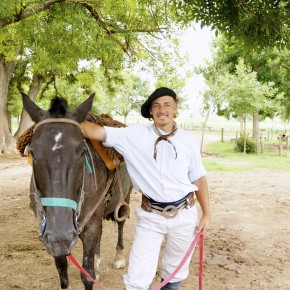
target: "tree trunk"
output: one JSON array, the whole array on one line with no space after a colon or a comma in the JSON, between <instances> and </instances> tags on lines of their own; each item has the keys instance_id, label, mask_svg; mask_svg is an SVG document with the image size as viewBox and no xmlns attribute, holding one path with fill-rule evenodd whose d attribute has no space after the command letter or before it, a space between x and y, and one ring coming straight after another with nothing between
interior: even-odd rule
<instances>
[{"instance_id":1,"label":"tree trunk","mask_svg":"<svg viewBox=\"0 0 290 290\"><path fill-rule=\"evenodd\" d=\"M246 154L247 137L246 130L246 120L247 118L246 113L243 117L244 129L244 134L243 132L244 136L244 144L243 153Z\"/></svg>"},{"instance_id":2,"label":"tree trunk","mask_svg":"<svg viewBox=\"0 0 290 290\"><path fill-rule=\"evenodd\" d=\"M7 110L7 114L8 128L11 133L12 133L12 115L11 111Z\"/></svg>"},{"instance_id":3,"label":"tree trunk","mask_svg":"<svg viewBox=\"0 0 290 290\"><path fill-rule=\"evenodd\" d=\"M253 137L256 141L256 143L259 138L259 130L260 132L259 125L259 116L258 112L255 112L253 116Z\"/></svg>"},{"instance_id":4,"label":"tree trunk","mask_svg":"<svg viewBox=\"0 0 290 290\"><path fill-rule=\"evenodd\" d=\"M123 115L124 119L124 123L126 126L127 122L127 119L128 113L127 115Z\"/></svg>"},{"instance_id":5,"label":"tree trunk","mask_svg":"<svg viewBox=\"0 0 290 290\"><path fill-rule=\"evenodd\" d=\"M253 137L255 141L256 147L256 155L258 152L258 144L260 132L259 125L259 113L257 112L256 111L253 115Z\"/></svg>"},{"instance_id":6,"label":"tree trunk","mask_svg":"<svg viewBox=\"0 0 290 290\"><path fill-rule=\"evenodd\" d=\"M240 136L244 130L244 119L242 115L239 116L240 128Z\"/></svg>"},{"instance_id":7,"label":"tree trunk","mask_svg":"<svg viewBox=\"0 0 290 290\"><path fill-rule=\"evenodd\" d=\"M43 83L44 83L44 79L42 76L38 75L33 75L33 76L29 89L28 95L34 102L40 90ZM18 128L14 136L16 138L20 136L26 129L30 127L33 123L30 117L26 111L22 109L22 111L20 119L20 123Z\"/></svg>"},{"instance_id":8,"label":"tree trunk","mask_svg":"<svg viewBox=\"0 0 290 290\"><path fill-rule=\"evenodd\" d=\"M17 153L15 145L15 140L12 135L9 129L8 117L7 102L8 88L12 73L15 67L15 62L10 62L6 63L1 54L0 57L0 154L5 153L5 154L12 153Z\"/></svg>"},{"instance_id":9,"label":"tree trunk","mask_svg":"<svg viewBox=\"0 0 290 290\"><path fill-rule=\"evenodd\" d=\"M205 121L202 127L202 132L201 141L200 148L200 152L202 155L203 147L203 143L205 131L206 126L210 113L211 109L210 105L209 108L207 112Z\"/></svg>"}]
</instances>

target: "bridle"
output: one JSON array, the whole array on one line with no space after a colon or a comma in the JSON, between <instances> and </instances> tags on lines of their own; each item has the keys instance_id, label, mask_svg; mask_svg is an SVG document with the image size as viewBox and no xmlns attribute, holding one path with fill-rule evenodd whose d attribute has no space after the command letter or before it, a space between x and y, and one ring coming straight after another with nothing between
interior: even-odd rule
<instances>
[{"instance_id":1,"label":"bridle","mask_svg":"<svg viewBox=\"0 0 290 290\"><path fill-rule=\"evenodd\" d=\"M41 230L40 238L42 237L45 231L46 225L46 215L44 207L64 207L73 209L74 213L74 217L73 222L76 229L80 234L77 221L80 214L81 205L83 201L84 187L85 169L89 174L93 173L94 179L95 187L97 187L96 180L96 174L93 161L92 159L92 155L87 144L85 140L84 141L89 153L92 166L92 168L89 162L88 157L85 153L84 157L83 178L82 182L81 189L78 195L77 201L71 199L55 197L41 197L41 194L36 184L35 177L33 161L32 164L32 182L34 189L34 198L36 203L37 217L39 222L39 226ZM36 124L34 128L33 133L41 126L46 124L53 123L64 123L71 124L77 126L81 131L81 127L79 123L73 120L66 118L53 118L49 119L46 119Z\"/></svg>"},{"instance_id":2,"label":"bridle","mask_svg":"<svg viewBox=\"0 0 290 290\"><path fill-rule=\"evenodd\" d=\"M49 118L51 119L46 119L35 124L34 128L33 133L41 126L45 124L52 123L65 123L72 124L76 126L81 130L81 128L80 124L76 121L66 118Z\"/></svg>"}]
</instances>

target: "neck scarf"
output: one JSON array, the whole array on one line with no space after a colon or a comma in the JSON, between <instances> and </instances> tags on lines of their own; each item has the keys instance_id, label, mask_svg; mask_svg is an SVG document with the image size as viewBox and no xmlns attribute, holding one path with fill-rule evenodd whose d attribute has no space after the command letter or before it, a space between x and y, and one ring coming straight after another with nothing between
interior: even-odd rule
<instances>
[{"instance_id":1,"label":"neck scarf","mask_svg":"<svg viewBox=\"0 0 290 290\"><path fill-rule=\"evenodd\" d=\"M153 158L155 159L156 162L157 154L157 144L161 141L163 140L168 142L172 145L176 155L175 160L177 157L177 153L176 148L172 142L167 138L169 138L175 135L178 129L175 122L174 121L173 129L170 133L163 135L161 133L154 123L153 126L155 133L159 136L156 140L154 146L154 154Z\"/></svg>"}]
</instances>

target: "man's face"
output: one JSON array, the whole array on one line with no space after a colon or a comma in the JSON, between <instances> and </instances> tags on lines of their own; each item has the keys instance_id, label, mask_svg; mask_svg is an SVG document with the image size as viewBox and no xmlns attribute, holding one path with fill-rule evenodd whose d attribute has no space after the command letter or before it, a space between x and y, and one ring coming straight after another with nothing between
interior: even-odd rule
<instances>
[{"instance_id":1,"label":"man's face","mask_svg":"<svg viewBox=\"0 0 290 290\"><path fill-rule=\"evenodd\" d=\"M164 126L169 125L173 122L174 116L176 115L177 111L177 105L172 96L162 96L153 101L151 105L150 112L156 125Z\"/></svg>"}]
</instances>

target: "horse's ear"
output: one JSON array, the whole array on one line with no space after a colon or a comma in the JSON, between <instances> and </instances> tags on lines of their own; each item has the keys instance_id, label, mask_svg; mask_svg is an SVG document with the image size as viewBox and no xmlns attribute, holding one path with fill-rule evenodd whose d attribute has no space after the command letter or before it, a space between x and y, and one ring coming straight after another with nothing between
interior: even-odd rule
<instances>
[{"instance_id":1,"label":"horse's ear","mask_svg":"<svg viewBox=\"0 0 290 290\"><path fill-rule=\"evenodd\" d=\"M85 119L86 115L88 114L91 109L93 102L93 98L94 100L95 93L93 93L88 99L81 104L73 111L72 112L73 117L76 121L80 123L81 122Z\"/></svg>"},{"instance_id":2,"label":"horse's ear","mask_svg":"<svg viewBox=\"0 0 290 290\"><path fill-rule=\"evenodd\" d=\"M23 93L21 93L22 97L23 105L25 110L27 111L31 118L35 123L39 122L41 118L42 118L44 114L44 110L43 110L34 103L29 97L29 96Z\"/></svg>"}]
</instances>

